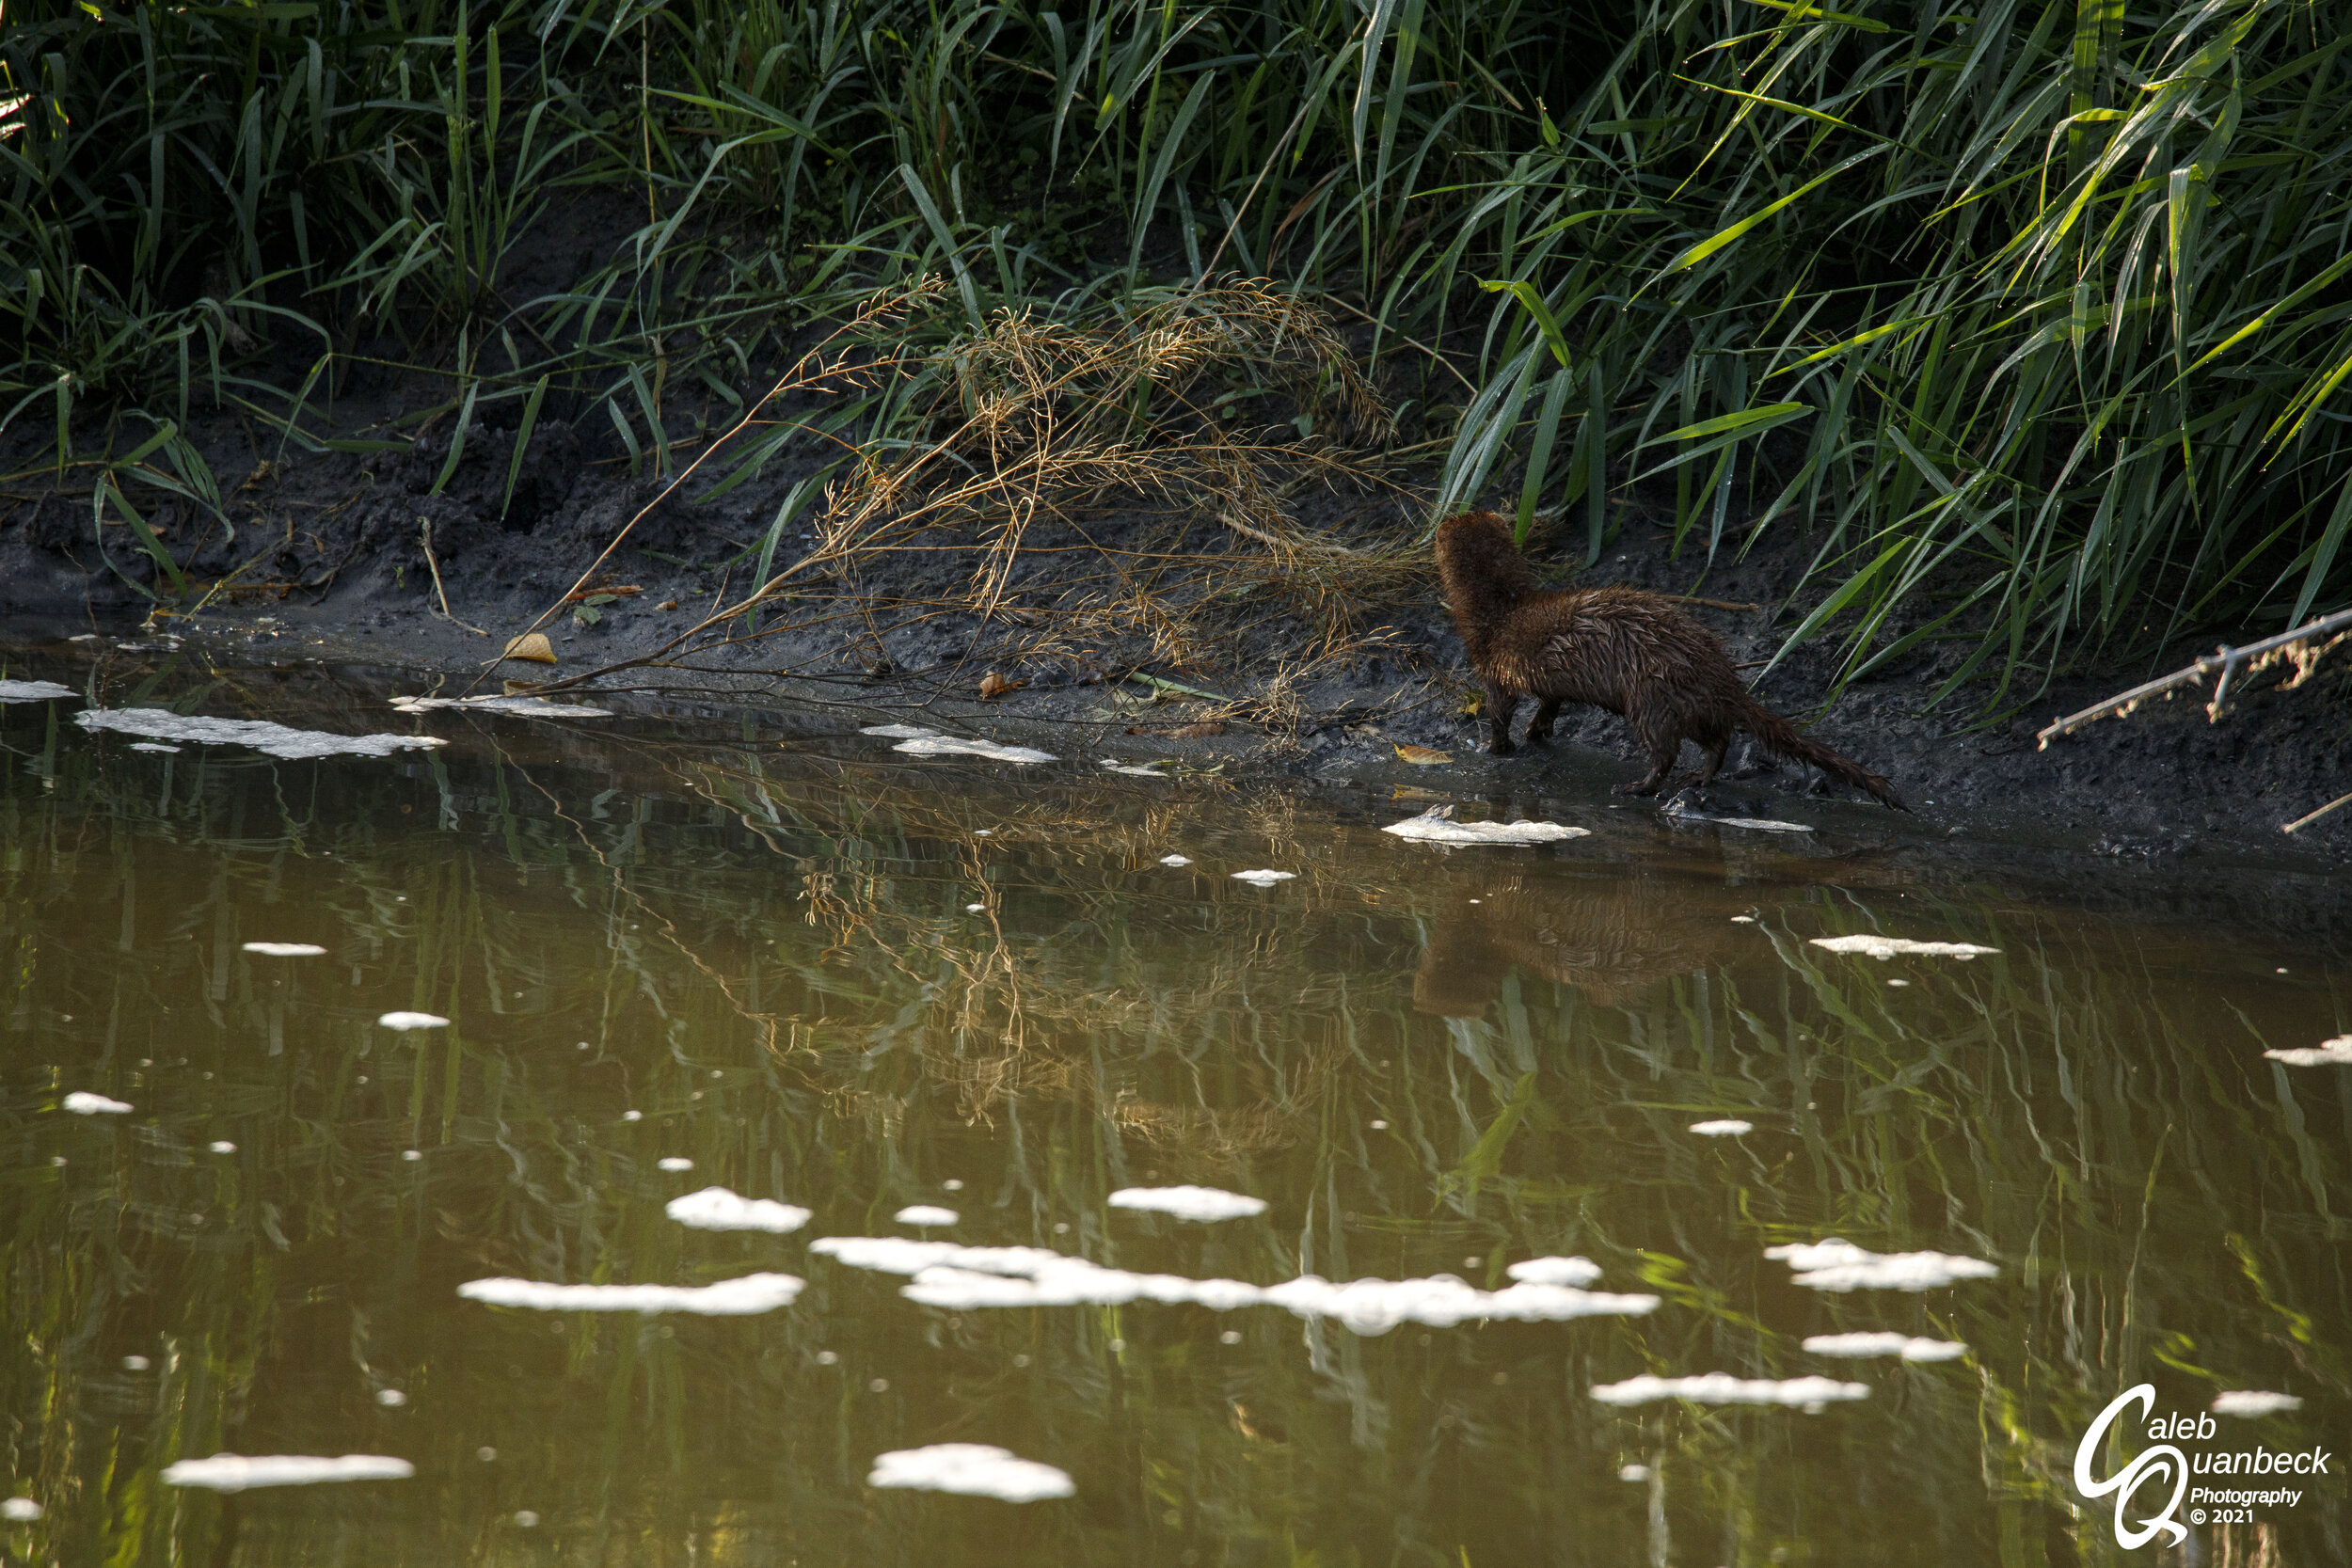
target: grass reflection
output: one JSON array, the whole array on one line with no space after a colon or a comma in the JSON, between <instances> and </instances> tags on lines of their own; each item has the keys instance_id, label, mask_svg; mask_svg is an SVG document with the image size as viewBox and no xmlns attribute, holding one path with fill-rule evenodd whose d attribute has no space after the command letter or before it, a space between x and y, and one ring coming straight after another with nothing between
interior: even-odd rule
<instances>
[{"instance_id":1,"label":"grass reflection","mask_svg":"<svg viewBox=\"0 0 2352 1568\"><path fill-rule=\"evenodd\" d=\"M167 1564L884 1561L1235 1563L1905 1560L1928 1538L1953 1562L2115 1560L2103 1516L2077 1513L2068 1468L2084 1424L2122 1385L2152 1377L2164 1408L2200 1409L2221 1387L2289 1388L2308 1403L2263 1425L2264 1442L2324 1441L2345 1409L2344 1223L2347 1107L2339 1072L2284 1069L2260 1052L2345 1029L2324 957L2088 914L1878 854L1724 848L1594 810L1595 838L1545 851L1429 851L1295 796L1045 776L1021 788L822 736L710 747L645 728L588 736L453 720L461 743L421 759L264 765L224 752L139 755L12 708L0 800L6 1325L0 1381L16 1486L49 1511L4 1540L25 1561ZM960 1209L959 1240L1046 1246L1123 1267L1255 1280L1454 1273L1490 1289L1519 1258L1579 1251L1667 1304L1651 1318L1357 1335L1259 1307L936 1311L804 1250L815 1235L883 1234L911 1201ZM468 1277L703 1284L763 1268L809 1279L796 1306L755 1320L625 1319L487 1309L454 1297ZM1077 1497L1026 1508L863 1487L875 1452L954 1439L996 1443L1072 1471ZM1802 1290L1765 1246L1828 1236L1993 1259L2001 1276L1920 1296ZM1873 1398L1826 1414L1596 1405L1595 1382L1707 1371L1858 1377ZM218 1497L161 1485L165 1463L215 1451L401 1454L414 1481ZM817 1211L792 1238L690 1232L662 1216L664 1199L713 1181ZM1113 1188L1188 1180L1265 1196L1265 1216L1203 1227L1105 1208ZM1823 1362L1800 1338L1865 1328L1967 1341L1969 1356L1938 1366ZM1874 929L1997 946L1974 962L1834 956L1807 938ZM2281 1561L2326 1561L2343 1520L2338 1494L2270 1539ZM131 1101L128 1117L61 1115L72 1088ZM439 1012L452 1027L396 1035L373 1022L392 1007ZM250 940L319 942L316 959L246 954ZM1256 864L1301 873L1269 891L1225 875ZM1750 1119L1743 1138L1692 1137L1692 1120Z\"/></svg>"}]
</instances>

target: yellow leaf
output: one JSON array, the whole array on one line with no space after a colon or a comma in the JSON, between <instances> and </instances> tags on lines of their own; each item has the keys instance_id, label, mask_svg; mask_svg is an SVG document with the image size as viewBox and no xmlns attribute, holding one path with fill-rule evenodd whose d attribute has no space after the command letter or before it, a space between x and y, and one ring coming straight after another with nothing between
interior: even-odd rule
<instances>
[{"instance_id":1,"label":"yellow leaf","mask_svg":"<svg viewBox=\"0 0 2352 1568\"><path fill-rule=\"evenodd\" d=\"M1435 766L1448 764L1454 760L1451 753L1421 746L1403 743L1396 743L1393 748L1397 756L1407 763L1422 766Z\"/></svg>"},{"instance_id":2,"label":"yellow leaf","mask_svg":"<svg viewBox=\"0 0 2352 1568\"><path fill-rule=\"evenodd\" d=\"M557 657L547 636L542 633L532 632L511 640L506 645L503 655L505 658L549 664L557 663Z\"/></svg>"},{"instance_id":3,"label":"yellow leaf","mask_svg":"<svg viewBox=\"0 0 2352 1568\"><path fill-rule=\"evenodd\" d=\"M984 675L978 686L978 695L985 700L992 700L1007 693L1023 689L1028 684L1025 681L1009 680L998 673L992 671Z\"/></svg>"}]
</instances>

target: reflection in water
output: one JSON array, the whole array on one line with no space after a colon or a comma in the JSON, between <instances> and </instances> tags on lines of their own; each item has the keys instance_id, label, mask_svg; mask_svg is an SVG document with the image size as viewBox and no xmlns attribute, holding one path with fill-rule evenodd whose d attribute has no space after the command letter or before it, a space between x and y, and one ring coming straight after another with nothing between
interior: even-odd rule
<instances>
[{"instance_id":1,"label":"reflection in water","mask_svg":"<svg viewBox=\"0 0 2352 1568\"><path fill-rule=\"evenodd\" d=\"M1637 1000L1665 978L1694 975L1757 942L1728 923L1753 901L1744 889L1692 873L1693 867L1616 868L1581 875L1542 874L1515 865L1478 876L1457 874L1448 879L1414 981L1414 1003L1422 1012L1454 1018L1480 1018L1514 969L1527 978L1570 986L1595 1006L1614 1006Z\"/></svg>"},{"instance_id":2,"label":"reflection in water","mask_svg":"<svg viewBox=\"0 0 2352 1568\"><path fill-rule=\"evenodd\" d=\"M2089 915L1967 866L1654 827L1648 815L1544 801L1593 836L1534 848L1429 849L1291 794L1105 781L1081 757L1006 782L985 763L908 757L854 734L565 724L453 710L389 717L372 693L215 684L183 671L103 697L325 730L415 726L453 744L392 756L288 762L205 748L143 754L33 703L0 708L0 1151L7 1494L44 1511L0 1527L0 1551L56 1563L1121 1563L1915 1562L2123 1561L2070 1476L2081 1432L2122 1386L2153 1381L2161 1408L2201 1411L2224 1389L2300 1396L2257 1419L2265 1444L2328 1444L2346 1412L2344 1075L2264 1058L2347 1032L2328 953ZM1527 1259L1591 1258L1594 1290L1660 1297L1648 1315L1353 1331L1334 1318L1143 1300L994 1308L924 1306L812 1242L920 1233L894 1214L951 1209L953 1241L1193 1280L1438 1279L1497 1293ZM1999 1272L1925 1291L1814 1291L1766 1250L1839 1237L1868 1252L1987 1259ZM413 1477L225 1495L166 1485L167 1465L222 1453L395 1458ZM745 1316L594 1312L469 1280L687 1293L760 1276L806 1282ZM2341 1561L2341 1492L2261 1526L2199 1527L2201 1561ZM868 1483L943 1444L975 1476L1066 1473L1073 1494L1019 1504ZM1867 1386L1820 1411L1595 1399L1710 1373L1746 1386ZM1263 1197L1266 1212L1201 1223L1110 1204L1117 1190L1187 1185ZM1975 960L1830 953L1810 938L1871 933L1999 948ZM762 1229L699 1229L664 1212L725 1210L707 1190L774 1204ZM1299 874L1265 889L1231 879L1253 866ZM1702 1119L1748 1121L1741 1137L1693 1137ZM317 944L317 958L246 951L247 942ZM133 1109L69 1116L72 1093Z\"/></svg>"}]
</instances>

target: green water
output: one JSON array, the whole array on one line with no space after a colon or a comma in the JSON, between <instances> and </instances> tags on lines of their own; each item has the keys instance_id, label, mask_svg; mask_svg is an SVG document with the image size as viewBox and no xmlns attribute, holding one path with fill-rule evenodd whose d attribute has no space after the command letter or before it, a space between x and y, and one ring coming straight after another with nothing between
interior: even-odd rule
<instances>
[{"instance_id":1,"label":"green water","mask_svg":"<svg viewBox=\"0 0 2352 1568\"><path fill-rule=\"evenodd\" d=\"M2183 1548L2120 1551L2108 1505L2077 1495L2071 1467L2089 1419L2130 1384L2193 1414L2224 1388L2289 1391L2305 1404L2230 1430L2282 1449L2347 1438L2346 1072L2265 1059L2352 1028L2329 934L2232 936L2194 875L2147 872L2161 916L2093 911L2064 863L1991 868L1887 842L1858 810L1809 838L1668 827L1584 793L1514 802L1595 832L1557 847L1435 850L1375 831L1422 806L1375 792L1106 778L1083 760L1033 768L908 758L831 719L795 727L712 715L580 724L390 712L364 683L166 665L110 675L102 699L345 731L425 729L453 741L433 753L278 763L232 746L142 753L72 722L79 700L0 707L1 1489L45 1511L0 1529L8 1561L66 1564L1244 1564L2343 1562L2341 1481L2251 1524L2198 1526ZM1255 1282L1454 1275L1491 1290L1524 1258L1587 1255L1609 1290L1661 1296L1651 1315L1355 1332L1263 1305L931 1309L807 1247L816 1237L914 1234L891 1215L914 1202L957 1209L957 1242L1040 1246L1124 1268ZM470 1278L697 1285L762 1270L806 1279L796 1303L753 1317L547 1313L461 1301ZM866 1486L877 1454L951 1440L994 1444L1069 1472L1075 1496L1026 1504ZM1990 1259L1999 1275L1921 1293L1803 1290L1767 1246L1828 1237ZM1707 1371L1864 1382L1868 1398L1821 1410L1598 1404L1596 1385ZM164 1465L218 1452L404 1457L413 1479L219 1493L163 1483ZM662 1205L710 1183L814 1210L789 1236L687 1230ZM1185 1181L1264 1197L1263 1215L1200 1226L1106 1207L1114 1188ZM1936 1364L1824 1359L1803 1337L1862 1329L1966 1341L1967 1356ZM1808 939L1861 931L1997 947L1979 958L1837 957ZM398 1034L375 1021L395 1008L445 1015L450 1027ZM72 1090L127 1101L125 1114L65 1114ZM323 957L265 958L249 941L315 942ZM1756 1130L1710 1140L1688 1125L1730 1117ZM1229 877L1253 866L1298 873L1265 889ZM87 666L17 661L81 688Z\"/></svg>"}]
</instances>

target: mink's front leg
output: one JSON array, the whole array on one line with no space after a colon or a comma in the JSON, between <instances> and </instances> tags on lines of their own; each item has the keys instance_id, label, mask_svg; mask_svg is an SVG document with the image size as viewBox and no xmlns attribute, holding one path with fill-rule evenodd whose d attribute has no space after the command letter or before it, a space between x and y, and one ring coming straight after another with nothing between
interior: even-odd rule
<instances>
[{"instance_id":1,"label":"mink's front leg","mask_svg":"<svg viewBox=\"0 0 2352 1568\"><path fill-rule=\"evenodd\" d=\"M1558 698L1546 698L1541 700L1530 722L1525 737L1529 743L1547 743L1552 738L1556 720L1564 701Z\"/></svg>"},{"instance_id":2,"label":"mink's front leg","mask_svg":"<svg viewBox=\"0 0 2352 1568\"><path fill-rule=\"evenodd\" d=\"M1486 749L1490 754L1501 756L1512 754L1515 748L1510 736L1510 729L1518 701L1518 694L1489 681L1485 689L1485 704L1490 725L1490 739Z\"/></svg>"}]
</instances>

